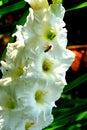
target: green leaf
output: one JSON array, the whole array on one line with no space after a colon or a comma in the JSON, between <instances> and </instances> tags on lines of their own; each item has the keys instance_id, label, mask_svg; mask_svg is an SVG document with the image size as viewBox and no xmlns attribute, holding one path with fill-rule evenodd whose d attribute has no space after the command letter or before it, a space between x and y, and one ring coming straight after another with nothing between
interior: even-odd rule
<instances>
[{"instance_id":1,"label":"green leaf","mask_svg":"<svg viewBox=\"0 0 87 130\"><path fill-rule=\"evenodd\" d=\"M6 55L6 49L5 49L1 57L0 56L0 61L4 59Z\"/></svg>"},{"instance_id":2,"label":"green leaf","mask_svg":"<svg viewBox=\"0 0 87 130\"><path fill-rule=\"evenodd\" d=\"M72 8L65 10L67 11L71 11L79 9L86 7L87 7L87 2L85 2Z\"/></svg>"},{"instance_id":3,"label":"green leaf","mask_svg":"<svg viewBox=\"0 0 87 130\"><path fill-rule=\"evenodd\" d=\"M55 108L53 113L54 114L57 116L54 118L54 121L51 125L44 129L45 130L55 130L55 129L59 130L63 130L65 127L67 130L67 126L68 128L72 125L75 125L75 128L82 126L80 125L79 122L80 120L77 120L79 116L80 114L80 119L85 118L82 116L86 116L87 115L87 111L85 112L83 111L87 110L87 107L86 102L82 102L82 101L78 104L80 105L76 105L77 100L76 102L75 100L73 107L71 108L72 107L68 108L64 107L60 108L61 107ZM81 113L82 113L81 116L80 113ZM79 124L79 126L77 125ZM72 103L72 100L71 101ZM67 102L66 103L67 105ZM56 109L56 112L55 110Z\"/></svg>"},{"instance_id":4,"label":"green leaf","mask_svg":"<svg viewBox=\"0 0 87 130\"><path fill-rule=\"evenodd\" d=\"M0 6L4 5L3 4L3 1L1 0L0 1Z\"/></svg>"},{"instance_id":5,"label":"green leaf","mask_svg":"<svg viewBox=\"0 0 87 130\"><path fill-rule=\"evenodd\" d=\"M2 6L0 9L0 18L3 14L7 14L14 11L24 8L26 4L26 2L22 1L18 2L17 2L13 4L8 4L8 6L4 7Z\"/></svg>"},{"instance_id":6,"label":"green leaf","mask_svg":"<svg viewBox=\"0 0 87 130\"><path fill-rule=\"evenodd\" d=\"M80 120L84 118L87 118L87 111L83 111L85 112L80 113L76 120Z\"/></svg>"},{"instance_id":7,"label":"green leaf","mask_svg":"<svg viewBox=\"0 0 87 130\"><path fill-rule=\"evenodd\" d=\"M69 91L70 90L71 90L84 82L87 81L87 73L79 77L67 85L64 89L64 93Z\"/></svg>"}]
</instances>

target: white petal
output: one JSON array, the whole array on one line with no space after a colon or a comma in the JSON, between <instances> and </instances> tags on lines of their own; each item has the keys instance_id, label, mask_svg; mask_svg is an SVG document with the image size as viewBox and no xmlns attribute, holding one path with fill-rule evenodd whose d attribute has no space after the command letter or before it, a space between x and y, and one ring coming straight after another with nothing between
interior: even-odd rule
<instances>
[{"instance_id":1,"label":"white petal","mask_svg":"<svg viewBox=\"0 0 87 130\"><path fill-rule=\"evenodd\" d=\"M62 4L57 4L59 5L52 4L51 7L50 7L52 12L58 17L59 17L63 19L63 17L64 19L65 9Z\"/></svg>"}]
</instances>

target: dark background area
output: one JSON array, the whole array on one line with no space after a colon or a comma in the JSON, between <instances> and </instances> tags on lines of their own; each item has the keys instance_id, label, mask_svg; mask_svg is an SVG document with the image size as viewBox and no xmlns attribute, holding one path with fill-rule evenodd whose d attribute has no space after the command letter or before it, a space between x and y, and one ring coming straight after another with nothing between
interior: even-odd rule
<instances>
[{"instance_id":1,"label":"dark background area","mask_svg":"<svg viewBox=\"0 0 87 130\"><path fill-rule=\"evenodd\" d=\"M87 7L84 7L84 8L71 11L67 11L67 9L71 8L80 4L87 1L83 0L63 0L63 4L66 10L66 11L65 15L64 20L66 23L66 27L68 31L68 45L80 45L80 44L82 45L87 44Z\"/></svg>"}]
</instances>

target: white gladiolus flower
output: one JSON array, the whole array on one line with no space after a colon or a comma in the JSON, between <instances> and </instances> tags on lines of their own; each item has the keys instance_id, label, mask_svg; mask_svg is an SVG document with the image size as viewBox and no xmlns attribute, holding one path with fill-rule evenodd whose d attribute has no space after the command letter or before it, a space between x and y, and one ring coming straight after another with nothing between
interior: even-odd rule
<instances>
[{"instance_id":1,"label":"white gladiolus flower","mask_svg":"<svg viewBox=\"0 0 87 130\"><path fill-rule=\"evenodd\" d=\"M25 40L26 45L27 43L26 47L30 49L32 48L32 49L40 51L44 51L47 46L49 45L54 46L59 46L57 45L64 47L66 47L67 41L67 37L66 39L67 34L66 33L66 29L62 27L66 26L65 25L65 23L59 18L58 18L48 10L43 13L39 11L38 13L34 13L34 22L31 23L31 25L32 29L30 28L29 24L30 24L28 20L27 21L25 25L22 29L22 33ZM31 29L32 30L34 31L32 33ZM38 16L42 15L41 16L41 17Z\"/></svg>"},{"instance_id":2,"label":"white gladiolus flower","mask_svg":"<svg viewBox=\"0 0 87 130\"><path fill-rule=\"evenodd\" d=\"M49 54L45 53L42 53L39 58L39 55L34 56L34 59L31 59L31 62L29 68L30 66L30 71L28 72L33 74L31 75L35 75L34 76L39 78L42 79L40 78L47 80L48 83L48 79L50 81L51 80L56 81L54 80L58 77L56 77L56 73L59 73L56 71L57 69L61 64L61 62L56 59L55 60L53 56L52 58Z\"/></svg>"},{"instance_id":3,"label":"white gladiolus flower","mask_svg":"<svg viewBox=\"0 0 87 130\"><path fill-rule=\"evenodd\" d=\"M17 42L10 44L9 42L7 49L6 62L2 61L1 60L2 67L1 68L3 73L3 77L7 77L8 76L9 77L16 78L20 76L24 73L24 71L26 68L28 64L28 60L26 56L25 57L24 49L25 51L25 46L23 45L21 45L21 41L17 41Z\"/></svg>"},{"instance_id":4,"label":"white gladiolus flower","mask_svg":"<svg viewBox=\"0 0 87 130\"><path fill-rule=\"evenodd\" d=\"M38 128L38 124L40 127L41 123L40 125L38 121L38 123L32 118L33 117L28 114L30 113L26 113L26 110L28 109L24 109L24 110L17 111L7 110L2 110L0 111L0 115L2 115L2 117L0 117L0 123L1 121L0 126L1 130L24 130L28 128L28 129L34 127L34 128ZM49 124L52 122L50 121L48 124ZM44 123L44 127L45 125L47 123ZM36 125L37 123L37 127Z\"/></svg>"},{"instance_id":5,"label":"white gladiolus flower","mask_svg":"<svg viewBox=\"0 0 87 130\"><path fill-rule=\"evenodd\" d=\"M36 123L37 124L32 125L32 127L30 127L30 130L41 130L46 127L50 124L52 123L53 119L53 117L51 113L52 110L47 110L45 114L46 118L44 117L43 119L43 114L42 112L39 116L39 118ZM26 121L25 128L28 128L28 121L27 123ZM28 129L26 129L26 130L27 130Z\"/></svg>"},{"instance_id":6,"label":"white gladiolus flower","mask_svg":"<svg viewBox=\"0 0 87 130\"><path fill-rule=\"evenodd\" d=\"M50 85L49 88L46 88L46 83L42 80L41 82L41 80L37 82L35 78L34 80L31 76L30 80L29 78L28 81L25 81L23 79L23 83L24 81L26 83L21 84L21 82L14 84L19 86L18 87L16 90L16 97L18 101L22 101L20 102L22 103L24 107L28 107L30 112L33 113L34 111L34 115L31 116L34 116L36 119L36 117L38 118L40 113L43 111L43 115L45 113L47 109L52 109L52 108L54 105L53 100L54 102L53 98L49 100L49 98L46 98L51 96L50 93ZM54 89L54 93L56 92ZM27 80L27 78L25 79ZM22 78L21 80L22 82ZM31 80L32 78L32 82ZM34 85L33 83L34 81Z\"/></svg>"},{"instance_id":7,"label":"white gladiolus flower","mask_svg":"<svg viewBox=\"0 0 87 130\"><path fill-rule=\"evenodd\" d=\"M15 128L17 130L41 130L45 127L47 127L51 122L52 124L53 118L53 117L50 110L48 111L46 111L46 118L47 119L43 118L42 113L39 115L39 119L37 120L33 119L31 115L30 117L29 115L26 111L26 114L25 115L21 114L22 116L21 115L20 119ZM27 109L26 110L27 112Z\"/></svg>"},{"instance_id":8,"label":"white gladiolus flower","mask_svg":"<svg viewBox=\"0 0 87 130\"><path fill-rule=\"evenodd\" d=\"M64 77L66 72L73 60L74 56L74 54L70 51L66 49L64 49L58 48L60 49L55 48L55 52L54 53L54 49L49 51L45 53L45 52L41 54L38 54L37 50L36 52L29 51L31 52L30 57L29 72L27 73L28 75L32 74L33 76L38 78L41 79L45 79L48 84L49 81L49 84L51 80L54 82L58 80L60 76L61 78L63 77L65 79Z\"/></svg>"}]
</instances>

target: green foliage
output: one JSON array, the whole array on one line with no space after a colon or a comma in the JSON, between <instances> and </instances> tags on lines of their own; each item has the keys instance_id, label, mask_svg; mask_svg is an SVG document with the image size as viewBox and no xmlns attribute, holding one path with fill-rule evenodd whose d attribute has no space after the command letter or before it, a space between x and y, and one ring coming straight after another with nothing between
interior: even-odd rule
<instances>
[{"instance_id":1,"label":"green foliage","mask_svg":"<svg viewBox=\"0 0 87 130\"><path fill-rule=\"evenodd\" d=\"M0 1L0 6L4 5L3 4L3 1L1 0Z\"/></svg>"},{"instance_id":2,"label":"green foliage","mask_svg":"<svg viewBox=\"0 0 87 130\"><path fill-rule=\"evenodd\" d=\"M87 73L79 77L70 83L65 87L64 92L65 93L71 90L84 82L87 81Z\"/></svg>"},{"instance_id":3,"label":"green foliage","mask_svg":"<svg viewBox=\"0 0 87 130\"><path fill-rule=\"evenodd\" d=\"M24 8L26 4L24 1L20 1L12 4L8 4L5 6L1 8L0 9L0 17L4 14L9 14L7 13L13 12L20 9Z\"/></svg>"}]
</instances>

